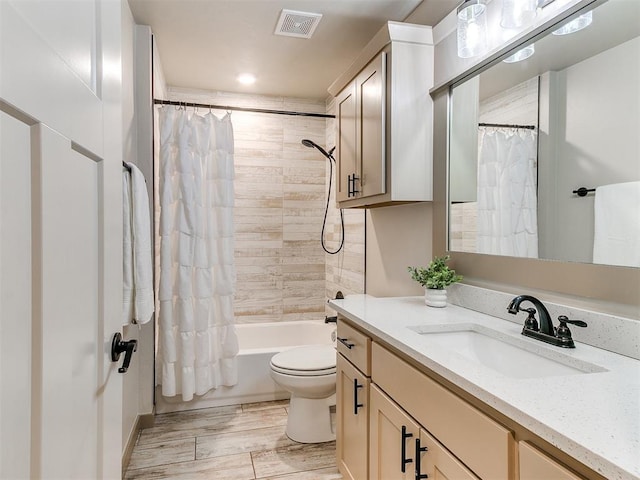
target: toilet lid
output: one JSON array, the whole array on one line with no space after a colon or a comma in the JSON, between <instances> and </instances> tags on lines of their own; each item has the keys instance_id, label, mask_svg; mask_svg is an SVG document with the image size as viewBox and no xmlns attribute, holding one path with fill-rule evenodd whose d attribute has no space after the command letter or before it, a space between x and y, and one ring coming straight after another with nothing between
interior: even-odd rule
<instances>
[{"instance_id":1,"label":"toilet lid","mask_svg":"<svg viewBox=\"0 0 640 480\"><path fill-rule=\"evenodd\" d=\"M332 345L309 345L295 348L281 352L273 356L271 360L271 365L280 371L287 371L310 375L315 374L329 374L335 372L336 364L336 351Z\"/></svg>"}]
</instances>

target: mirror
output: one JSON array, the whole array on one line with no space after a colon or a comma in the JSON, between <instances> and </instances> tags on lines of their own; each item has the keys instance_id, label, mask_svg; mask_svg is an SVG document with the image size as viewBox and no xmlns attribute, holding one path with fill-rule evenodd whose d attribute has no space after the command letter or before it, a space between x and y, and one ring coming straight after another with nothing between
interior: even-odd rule
<instances>
[{"instance_id":1,"label":"mirror","mask_svg":"<svg viewBox=\"0 0 640 480\"><path fill-rule=\"evenodd\" d=\"M592 11L593 21L587 28L568 35L547 35L535 40L535 54L524 61L509 63L500 61L473 78L453 87L450 102L449 173L449 251L640 267L640 1L610 0ZM633 221L620 221L622 214ZM580 187L589 191L582 197Z\"/></svg>"}]
</instances>

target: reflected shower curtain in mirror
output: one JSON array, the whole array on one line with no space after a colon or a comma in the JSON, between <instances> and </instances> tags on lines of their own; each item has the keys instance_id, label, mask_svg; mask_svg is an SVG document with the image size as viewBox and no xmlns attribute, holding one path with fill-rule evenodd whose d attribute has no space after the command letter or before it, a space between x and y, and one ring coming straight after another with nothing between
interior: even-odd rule
<instances>
[{"instance_id":1,"label":"reflected shower curtain in mirror","mask_svg":"<svg viewBox=\"0 0 640 480\"><path fill-rule=\"evenodd\" d=\"M534 130L506 128L481 127L479 131L478 201L477 236L477 252L481 253L538 258L537 201L537 136Z\"/></svg>"},{"instance_id":2,"label":"reflected shower curtain in mirror","mask_svg":"<svg viewBox=\"0 0 640 480\"><path fill-rule=\"evenodd\" d=\"M159 109L160 173L160 266L158 338L158 377L164 396L182 395L182 402L222 385L234 385L237 381L236 359L238 344L234 326L233 299L235 284L233 207L234 199L233 131L229 113L221 119L210 113L202 117L186 110L169 107Z\"/></svg>"}]
</instances>

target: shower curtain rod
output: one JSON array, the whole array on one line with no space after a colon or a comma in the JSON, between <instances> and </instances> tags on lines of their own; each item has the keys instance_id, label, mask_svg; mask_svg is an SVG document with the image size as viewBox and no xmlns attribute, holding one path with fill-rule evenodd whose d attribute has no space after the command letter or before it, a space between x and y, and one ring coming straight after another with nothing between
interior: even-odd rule
<instances>
[{"instance_id":1,"label":"shower curtain rod","mask_svg":"<svg viewBox=\"0 0 640 480\"><path fill-rule=\"evenodd\" d=\"M256 113L275 114L282 115L301 116L321 118L335 118L335 115L327 114L291 111L267 109L253 108L240 107L217 105L167 100L154 99L154 104L159 105L168 105L189 107L221 110L234 111L239 111Z\"/></svg>"},{"instance_id":2,"label":"shower curtain rod","mask_svg":"<svg viewBox=\"0 0 640 480\"><path fill-rule=\"evenodd\" d=\"M533 125L527 125L505 124L483 123L479 123L478 126L481 127L488 127L503 128L526 129L535 130L537 126Z\"/></svg>"}]
</instances>

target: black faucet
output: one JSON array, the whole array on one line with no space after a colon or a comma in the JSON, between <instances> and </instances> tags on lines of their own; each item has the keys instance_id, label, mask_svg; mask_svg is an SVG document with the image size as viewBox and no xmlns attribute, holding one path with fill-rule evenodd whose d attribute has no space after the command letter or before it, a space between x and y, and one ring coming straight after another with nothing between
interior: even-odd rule
<instances>
[{"instance_id":1,"label":"black faucet","mask_svg":"<svg viewBox=\"0 0 640 480\"><path fill-rule=\"evenodd\" d=\"M528 301L536 307L539 314L540 325L539 330L542 333L554 336L554 331L553 324L549 313L543 303L535 297L527 295L520 295L512 299L507 308L509 313L516 315L520 311L525 311L529 313L528 320L535 319L534 314L535 316L536 311L532 309L524 309L520 308L521 302ZM535 331L539 329L534 327Z\"/></svg>"},{"instance_id":2,"label":"black faucet","mask_svg":"<svg viewBox=\"0 0 640 480\"><path fill-rule=\"evenodd\" d=\"M587 327L586 322L579 320L570 320L564 315L557 317L560 322L560 326L556 329L553 325L549 312L541 301L534 297L527 295L519 295L510 302L507 308L508 312L514 315L521 311L529 313L525 321L522 334L557 346L568 348L576 348L567 323L582 327ZM520 305L527 300L536 307L539 314L540 323L538 328L538 322L535 317L536 312L536 308L521 308Z\"/></svg>"}]
</instances>

